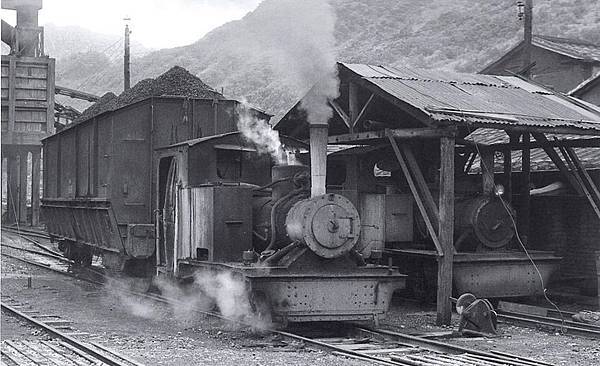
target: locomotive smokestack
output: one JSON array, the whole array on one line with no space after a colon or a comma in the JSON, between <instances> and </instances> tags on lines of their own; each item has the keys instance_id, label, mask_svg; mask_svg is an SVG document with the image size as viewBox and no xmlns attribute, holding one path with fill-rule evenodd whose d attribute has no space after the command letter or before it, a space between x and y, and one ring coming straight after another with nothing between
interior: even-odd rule
<instances>
[{"instance_id":1,"label":"locomotive smokestack","mask_svg":"<svg viewBox=\"0 0 600 366\"><path fill-rule=\"evenodd\" d=\"M311 197L319 196L326 193L326 172L327 150L328 125L311 123L310 126L310 155L311 177Z\"/></svg>"}]
</instances>

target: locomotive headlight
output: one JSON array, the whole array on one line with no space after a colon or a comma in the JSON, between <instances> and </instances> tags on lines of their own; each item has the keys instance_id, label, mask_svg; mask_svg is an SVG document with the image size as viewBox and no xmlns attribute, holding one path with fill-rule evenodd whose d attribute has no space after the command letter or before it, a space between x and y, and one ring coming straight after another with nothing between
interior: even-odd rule
<instances>
[{"instance_id":1,"label":"locomotive headlight","mask_svg":"<svg viewBox=\"0 0 600 366\"><path fill-rule=\"evenodd\" d=\"M498 197L502 196L505 192L505 189L503 185L499 184L496 184L494 188L494 194Z\"/></svg>"}]
</instances>

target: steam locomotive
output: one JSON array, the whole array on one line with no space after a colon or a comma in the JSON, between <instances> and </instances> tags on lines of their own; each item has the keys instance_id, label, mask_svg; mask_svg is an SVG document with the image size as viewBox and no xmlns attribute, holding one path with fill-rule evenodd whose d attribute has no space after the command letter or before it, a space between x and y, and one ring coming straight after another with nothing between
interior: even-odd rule
<instances>
[{"instance_id":1,"label":"steam locomotive","mask_svg":"<svg viewBox=\"0 0 600 366\"><path fill-rule=\"evenodd\" d=\"M401 289L434 293L436 254L416 211L392 152L385 146L356 146L327 154L327 127L310 125L310 146L295 139L280 135L285 150L295 152L302 164L278 164L240 131L241 121L248 119L265 122L271 118L265 112L247 107L234 100L155 96L93 116L44 139L44 192L42 214L48 230L67 257L82 265L90 265L93 255L100 255L105 268L137 277L166 276L191 283L198 272L226 272L244 281L249 299L256 309L266 309L277 323L358 319L377 322L386 315L393 291ZM529 257L508 247L515 235L509 211L498 198L480 193L476 183L456 180L454 282L456 293L471 292L480 297L528 296L540 292L536 273L530 270ZM550 276L559 259L544 252L532 253L545 280ZM439 162L424 162L428 181L434 182ZM400 274L393 264L409 275ZM418 151L428 146L412 146Z\"/></svg>"},{"instance_id":2,"label":"steam locomotive","mask_svg":"<svg viewBox=\"0 0 600 366\"><path fill-rule=\"evenodd\" d=\"M67 257L83 265L89 265L93 255L100 255L106 268L136 276L167 276L183 280L191 279L197 271L229 272L244 280L253 305L269 311L276 322L294 322L342 320L377 321L385 316L393 291L405 286L405 277L390 265L367 263L357 248L361 234L361 219L355 206L343 195L325 191L325 181L319 194L314 193L315 176L310 174L306 165L274 165L271 156L260 153L256 144L244 137L237 128L241 117L267 121L270 116L259 110L246 108L236 101L163 96L148 98L118 109L106 112L69 127L44 140L44 196L41 210L49 233L59 239L59 245ZM281 136L282 142L289 151L307 150L302 142Z\"/></svg>"}]
</instances>

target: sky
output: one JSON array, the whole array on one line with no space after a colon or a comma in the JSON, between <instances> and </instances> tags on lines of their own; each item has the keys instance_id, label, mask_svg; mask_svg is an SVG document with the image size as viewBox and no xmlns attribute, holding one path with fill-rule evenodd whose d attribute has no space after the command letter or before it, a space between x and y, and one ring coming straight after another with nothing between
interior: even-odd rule
<instances>
[{"instance_id":1,"label":"sky","mask_svg":"<svg viewBox=\"0 0 600 366\"><path fill-rule=\"evenodd\" d=\"M229 21L239 19L249 12L255 9L262 0L43 0L43 8L39 14L40 25L51 23L60 26L70 25L83 27L95 32L107 34L123 35L124 17L132 18L129 22L132 31L131 38L149 48L166 48L186 45L194 42L211 30ZM15 21L14 11L2 10L2 18L14 25Z\"/></svg>"}]
</instances>

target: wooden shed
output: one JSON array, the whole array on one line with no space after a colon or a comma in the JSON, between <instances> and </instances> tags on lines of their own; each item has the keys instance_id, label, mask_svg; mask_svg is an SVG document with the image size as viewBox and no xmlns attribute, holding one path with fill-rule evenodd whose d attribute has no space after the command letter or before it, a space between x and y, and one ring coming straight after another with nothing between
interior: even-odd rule
<instances>
[{"instance_id":1,"label":"wooden shed","mask_svg":"<svg viewBox=\"0 0 600 366\"><path fill-rule=\"evenodd\" d=\"M378 170L391 172L379 189L376 182L366 188L384 194L390 190L404 191L411 195L422 228L430 238L431 250L421 252L437 258L437 289L438 323L449 324L451 312L451 299L457 238L455 234L455 197L464 190L486 197L500 195L498 183L502 183L506 205L513 203L517 213L510 213L522 247L527 247L530 230L531 210L530 185L531 149L540 147L557 167L570 190L587 201L600 221L600 196L597 185L582 165L572 146L600 148L600 108L531 83L515 76L495 76L358 64L338 63L339 97L329 102L334 112L328 123L328 144L360 146L380 151L377 159L365 165L367 160L357 161L352 180L355 186L345 185L344 190L360 192L365 189L360 183ZM275 129L291 137L307 139L309 135L306 113L301 107L302 99L276 124ZM486 144L467 139L470 134L484 127L507 135L508 142ZM468 172L477 156L482 159L484 168L475 186L468 180ZM515 179L511 165L513 151L520 151L522 170ZM328 189L339 188L335 175L341 173L328 163ZM500 174L494 174L494 162L501 157L506 161ZM375 156L375 151L367 152L366 156Z\"/></svg>"},{"instance_id":2,"label":"wooden shed","mask_svg":"<svg viewBox=\"0 0 600 366\"><path fill-rule=\"evenodd\" d=\"M530 43L524 40L507 52L497 60L493 61L480 72L481 74L495 75L528 74L532 80L560 92L567 93L592 76L600 70L600 45L581 40L540 35L533 35Z\"/></svg>"}]
</instances>

